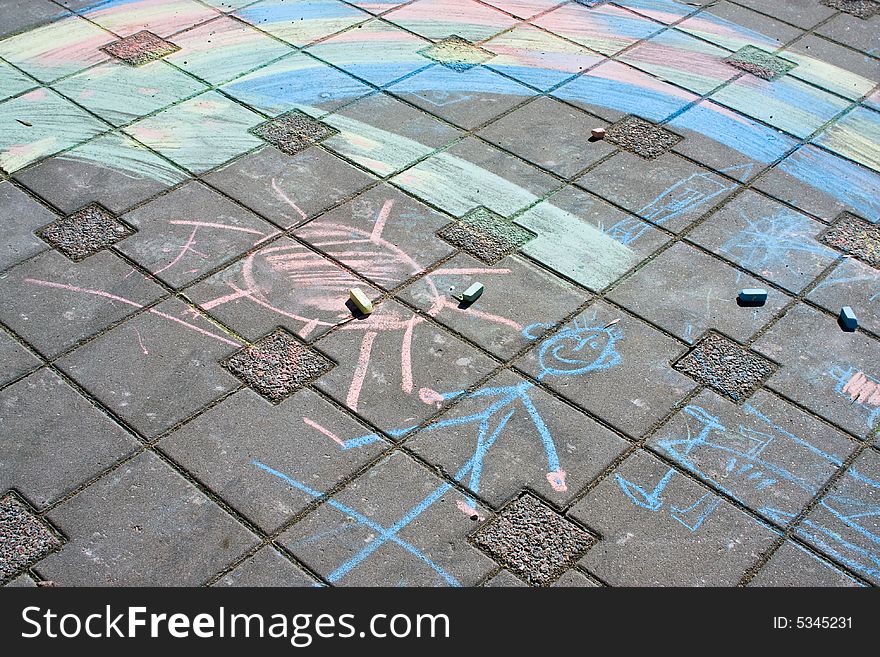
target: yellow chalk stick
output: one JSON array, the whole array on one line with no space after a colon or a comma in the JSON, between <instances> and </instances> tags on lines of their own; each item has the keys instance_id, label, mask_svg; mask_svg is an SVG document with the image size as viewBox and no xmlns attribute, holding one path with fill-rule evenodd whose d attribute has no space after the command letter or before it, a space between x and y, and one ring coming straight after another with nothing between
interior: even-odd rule
<instances>
[{"instance_id":1,"label":"yellow chalk stick","mask_svg":"<svg viewBox=\"0 0 880 657\"><path fill-rule=\"evenodd\" d=\"M350 291L350 299L363 314L368 315L372 313L374 309L372 303L363 291L357 288L352 288Z\"/></svg>"}]
</instances>

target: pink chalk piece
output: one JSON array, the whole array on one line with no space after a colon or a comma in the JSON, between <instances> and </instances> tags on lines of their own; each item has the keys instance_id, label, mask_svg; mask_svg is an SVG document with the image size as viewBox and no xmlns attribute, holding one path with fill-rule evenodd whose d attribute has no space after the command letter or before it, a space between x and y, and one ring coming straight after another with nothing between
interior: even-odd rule
<instances>
[{"instance_id":1,"label":"pink chalk piece","mask_svg":"<svg viewBox=\"0 0 880 657\"><path fill-rule=\"evenodd\" d=\"M856 372L850 379L844 387L843 392L848 393L853 401L867 405L880 406L880 385L868 379L866 375L862 372Z\"/></svg>"},{"instance_id":2,"label":"pink chalk piece","mask_svg":"<svg viewBox=\"0 0 880 657\"><path fill-rule=\"evenodd\" d=\"M457 500L456 505L459 510L470 518L475 518L480 521L485 520L485 516L482 514L475 508L463 500Z\"/></svg>"},{"instance_id":3,"label":"pink chalk piece","mask_svg":"<svg viewBox=\"0 0 880 657\"><path fill-rule=\"evenodd\" d=\"M560 469L556 471L547 473L546 478L555 492L566 492L568 488L565 480L567 475L565 471Z\"/></svg>"},{"instance_id":4,"label":"pink chalk piece","mask_svg":"<svg viewBox=\"0 0 880 657\"><path fill-rule=\"evenodd\" d=\"M424 404L440 406L444 400L444 397L436 391L427 387L422 387L419 391L419 398Z\"/></svg>"},{"instance_id":5,"label":"pink chalk piece","mask_svg":"<svg viewBox=\"0 0 880 657\"><path fill-rule=\"evenodd\" d=\"M593 139L599 140L603 140L606 135L606 128L593 128L591 131L591 135Z\"/></svg>"}]
</instances>

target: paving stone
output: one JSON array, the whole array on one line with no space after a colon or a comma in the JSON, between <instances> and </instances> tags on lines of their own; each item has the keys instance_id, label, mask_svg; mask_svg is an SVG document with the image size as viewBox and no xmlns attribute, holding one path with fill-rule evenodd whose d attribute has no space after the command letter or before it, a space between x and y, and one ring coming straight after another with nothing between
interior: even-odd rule
<instances>
[{"instance_id":1,"label":"paving stone","mask_svg":"<svg viewBox=\"0 0 880 657\"><path fill-rule=\"evenodd\" d=\"M480 136L526 160L566 178L571 178L586 167L610 153L614 148L610 143L590 140L591 129L602 124L579 110L548 97L542 97L503 117L479 132ZM571 137L560 141L559 134L565 134Z\"/></svg>"},{"instance_id":2,"label":"paving stone","mask_svg":"<svg viewBox=\"0 0 880 657\"><path fill-rule=\"evenodd\" d=\"M791 541L786 541L774 554L749 583L750 587L858 587L862 584L830 563Z\"/></svg>"},{"instance_id":3,"label":"paving stone","mask_svg":"<svg viewBox=\"0 0 880 657\"><path fill-rule=\"evenodd\" d=\"M552 586L557 588L562 587L580 587L589 588L602 586L586 576L576 569L572 569L565 572Z\"/></svg>"},{"instance_id":4,"label":"paving stone","mask_svg":"<svg viewBox=\"0 0 880 657\"><path fill-rule=\"evenodd\" d=\"M631 45L650 36L661 29L659 25L624 9L608 4L585 7L577 3L570 3L530 21L535 25L600 53L610 56Z\"/></svg>"},{"instance_id":5,"label":"paving stone","mask_svg":"<svg viewBox=\"0 0 880 657\"><path fill-rule=\"evenodd\" d=\"M534 234L486 208L481 206L473 209L458 220L446 225L437 232L438 237L468 253L486 264L492 265L498 263L534 238Z\"/></svg>"},{"instance_id":6,"label":"paving stone","mask_svg":"<svg viewBox=\"0 0 880 657\"><path fill-rule=\"evenodd\" d=\"M830 222L843 211L854 212L875 224L880 218L880 175L866 168L811 145L806 145L794 152L767 173L755 181L755 187L800 209Z\"/></svg>"},{"instance_id":7,"label":"paving stone","mask_svg":"<svg viewBox=\"0 0 880 657\"><path fill-rule=\"evenodd\" d=\"M818 238L827 227L788 207L748 190L737 197L711 216L688 235L688 239L734 262L753 273L773 282L794 293L798 293L808 285L837 258L838 254L823 244Z\"/></svg>"},{"instance_id":8,"label":"paving stone","mask_svg":"<svg viewBox=\"0 0 880 657\"><path fill-rule=\"evenodd\" d=\"M111 132L16 173L17 180L64 212L70 214L91 203L99 203L118 216L132 206L186 180L188 176L181 170L124 135Z\"/></svg>"},{"instance_id":9,"label":"paving stone","mask_svg":"<svg viewBox=\"0 0 880 657\"><path fill-rule=\"evenodd\" d=\"M496 55L487 66L517 80L546 91L571 76L599 63L604 57L583 47L531 26L525 24L495 36L483 45ZM550 0L555 7L555 0Z\"/></svg>"},{"instance_id":10,"label":"paving stone","mask_svg":"<svg viewBox=\"0 0 880 657\"><path fill-rule=\"evenodd\" d=\"M379 296L379 292L336 264L293 240L282 238L248 256L187 290L187 297L252 342L280 325L303 339L312 340L336 325L352 319L352 311L347 305L350 288L358 287L373 300Z\"/></svg>"},{"instance_id":11,"label":"paving stone","mask_svg":"<svg viewBox=\"0 0 880 657\"><path fill-rule=\"evenodd\" d=\"M443 258L453 254L453 247L436 238L434 233L447 224L449 218L429 208L389 185L382 184L360 195L343 205L321 216L295 231L296 236L351 268L377 285L389 290L418 275Z\"/></svg>"},{"instance_id":12,"label":"paving stone","mask_svg":"<svg viewBox=\"0 0 880 657\"><path fill-rule=\"evenodd\" d=\"M527 19L554 7L559 6L557 0L487 0L486 4L490 5L520 18Z\"/></svg>"},{"instance_id":13,"label":"paving stone","mask_svg":"<svg viewBox=\"0 0 880 657\"><path fill-rule=\"evenodd\" d=\"M734 179L743 182L758 174L768 165L783 157L797 146L797 141L775 129L736 113L708 100L703 100L678 115L669 122L670 128L684 137L672 150L711 168L722 172ZM805 191L813 188L805 186Z\"/></svg>"},{"instance_id":14,"label":"paving stone","mask_svg":"<svg viewBox=\"0 0 880 657\"><path fill-rule=\"evenodd\" d=\"M123 220L137 228L138 233L117 248L171 286L182 287L197 277L234 259L277 233L277 229L246 209L241 207L199 182L192 181L123 215Z\"/></svg>"},{"instance_id":15,"label":"paving stone","mask_svg":"<svg viewBox=\"0 0 880 657\"><path fill-rule=\"evenodd\" d=\"M418 51L423 56L455 71L464 71L484 63L491 59L495 54L457 35L451 35L434 44Z\"/></svg>"},{"instance_id":16,"label":"paving stone","mask_svg":"<svg viewBox=\"0 0 880 657\"><path fill-rule=\"evenodd\" d=\"M137 448L139 443L50 370L42 369L0 391L0 424L4 438L0 445L0 460L3 466L0 470L0 489L18 489L39 508L44 508L88 481Z\"/></svg>"},{"instance_id":17,"label":"paving stone","mask_svg":"<svg viewBox=\"0 0 880 657\"><path fill-rule=\"evenodd\" d=\"M722 1L679 23L676 28L732 51L736 51L745 46L750 45L756 46L768 51L772 51L793 40L803 32L799 29L774 18L754 12L747 8L726 1ZM766 4L759 8L766 11Z\"/></svg>"},{"instance_id":18,"label":"paving stone","mask_svg":"<svg viewBox=\"0 0 880 657\"><path fill-rule=\"evenodd\" d=\"M874 0L822 0L822 4L863 19L869 18L880 11L880 4Z\"/></svg>"},{"instance_id":19,"label":"paving stone","mask_svg":"<svg viewBox=\"0 0 880 657\"><path fill-rule=\"evenodd\" d=\"M503 588L522 587L528 586L527 584L506 569L501 569L498 573L485 582L482 586L484 587L495 588L499 587Z\"/></svg>"},{"instance_id":20,"label":"paving stone","mask_svg":"<svg viewBox=\"0 0 880 657\"><path fill-rule=\"evenodd\" d=\"M739 308L736 304L737 292L742 289L763 287L759 281L683 243L676 243L626 280L609 295L612 300L689 343L694 342L709 329L715 329L739 341L746 341L789 302L788 296L770 288L767 303L759 308Z\"/></svg>"},{"instance_id":21,"label":"paving stone","mask_svg":"<svg viewBox=\"0 0 880 657\"><path fill-rule=\"evenodd\" d=\"M843 305L856 309L860 327L880 335L880 270L853 259L846 259L834 268L807 296L808 300L817 304L834 314L838 314Z\"/></svg>"},{"instance_id":22,"label":"paving stone","mask_svg":"<svg viewBox=\"0 0 880 657\"><path fill-rule=\"evenodd\" d=\"M52 90L41 87L0 103L0 168L7 173L13 173L32 163L84 142L108 130L110 126L92 116Z\"/></svg>"},{"instance_id":23,"label":"paving stone","mask_svg":"<svg viewBox=\"0 0 880 657\"><path fill-rule=\"evenodd\" d=\"M37 588L37 583L26 573L7 581L3 586L9 588Z\"/></svg>"},{"instance_id":24,"label":"paving stone","mask_svg":"<svg viewBox=\"0 0 880 657\"><path fill-rule=\"evenodd\" d=\"M394 437L401 435L428 417L450 400L442 395L465 389L489 373L495 364L476 350L393 301L384 301L369 318L348 323L319 340L316 346L338 364L334 369L317 381L316 386L368 420L384 428Z\"/></svg>"},{"instance_id":25,"label":"paving stone","mask_svg":"<svg viewBox=\"0 0 880 657\"><path fill-rule=\"evenodd\" d=\"M111 43L102 48L104 52L132 66L141 66L155 60L160 59L180 50L179 46L172 42L165 40L149 31L143 30Z\"/></svg>"},{"instance_id":26,"label":"paving stone","mask_svg":"<svg viewBox=\"0 0 880 657\"><path fill-rule=\"evenodd\" d=\"M302 150L327 138L337 132L334 128L303 113L295 110L252 128L252 132L287 155L293 155Z\"/></svg>"},{"instance_id":27,"label":"paving stone","mask_svg":"<svg viewBox=\"0 0 880 657\"><path fill-rule=\"evenodd\" d=\"M284 228L299 224L367 187L374 180L340 159L320 149L311 148L290 157L273 148L265 147L206 176L207 182Z\"/></svg>"},{"instance_id":28,"label":"paving stone","mask_svg":"<svg viewBox=\"0 0 880 657\"><path fill-rule=\"evenodd\" d=\"M813 141L833 152L872 169L880 174L880 113L863 107L857 107L828 126Z\"/></svg>"},{"instance_id":29,"label":"paving stone","mask_svg":"<svg viewBox=\"0 0 880 657\"><path fill-rule=\"evenodd\" d=\"M844 212L836 218L834 222L821 236L821 241L841 252L852 256L876 268L880 268L880 226L868 222L850 213Z\"/></svg>"},{"instance_id":30,"label":"paving stone","mask_svg":"<svg viewBox=\"0 0 880 657\"><path fill-rule=\"evenodd\" d=\"M609 60L564 84L553 91L551 95L596 115L609 122L615 122L630 114L655 122L662 121L679 113L689 105L698 101L699 96L620 62Z\"/></svg>"},{"instance_id":31,"label":"paving stone","mask_svg":"<svg viewBox=\"0 0 880 657\"><path fill-rule=\"evenodd\" d=\"M278 403L298 390L312 382L330 370L335 365L320 353L296 340L294 336L283 329L279 328L221 362L223 366L244 382L249 387L271 402Z\"/></svg>"},{"instance_id":32,"label":"paving stone","mask_svg":"<svg viewBox=\"0 0 880 657\"><path fill-rule=\"evenodd\" d=\"M696 385L691 379L674 370L670 364L683 351L679 344L642 322L602 302L596 302L560 331L543 340L517 363L517 367L541 381L551 389L632 436L641 435L666 413Z\"/></svg>"},{"instance_id":33,"label":"paving stone","mask_svg":"<svg viewBox=\"0 0 880 657\"><path fill-rule=\"evenodd\" d=\"M754 46L745 46L725 59L726 63L736 68L766 80L772 80L782 76L794 69L798 65Z\"/></svg>"},{"instance_id":34,"label":"paving stone","mask_svg":"<svg viewBox=\"0 0 880 657\"><path fill-rule=\"evenodd\" d=\"M69 14L56 4L46 0L31 0L26 3L22 3L18 0L0 0L0 10L4 17L4 24L0 31L0 38L4 38L10 35L19 33Z\"/></svg>"},{"instance_id":35,"label":"paving stone","mask_svg":"<svg viewBox=\"0 0 880 657\"><path fill-rule=\"evenodd\" d=\"M798 65L790 74L794 76L849 98L858 99L870 92L880 78L875 60L867 56L815 35L809 35L796 42L781 53L782 56Z\"/></svg>"},{"instance_id":36,"label":"paving stone","mask_svg":"<svg viewBox=\"0 0 880 657\"><path fill-rule=\"evenodd\" d=\"M876 54L876 40L875 36L880 26L880 15L876 14L864 20L852 15L841 13L818 28L815 33L869 54Z\"/></svg>"},{"instance_id":37,"label":"paving stone","mask_svg":"<svg viewBox=\"0 0 880 657\"><path fill-rule=\"evenodd\" d=\"M235 16L270 34L296 46L303 46L350 27L371 18L371 15L349 5L323 0L308 0L300 2L287 2L283 0L262 0L242 8L235 12Z\"/></svg>"},{"instance_id":38,"label":"paving stone","mask_svg":"<svg viewBox=\"0 0 880 657\"><path fill-rule=\"evenodd\" d=\"M6 100L6 99L32 89L39 84L31 78L5 62L0 62L0 100Z\"/></svg>"},{"instance_id":39,"label":"paving stone","mask_svg":"<svg viewBox=\"0 0 880 657\"><path fill-rule=\"evenodd\" d=\"M527 493L503 509L498 516L482 526L473 536L474 543L507 567L526 579L532 585L545 586L557 578L596 541L594 537L532 495Z\"/></svg>"},{"instance_id":40,"label":"paving stone","mask_svg":"<svg viewBox=\"0 0 880 657\"><path fill-rule=\"evenodd\" d=\"M144 119L139 120L125 129L127 133L166 157L179 166L197 174L206 172L262 144L262 140L248 131L263 121L260 116L214 91L210 91L185 101Z\"/></svg>"},{"instance_id":41,"label":"paving stone","mask_svg":"<svg viewBox=\"0 0 880 657\"><path fill-rule=\"evenodd\" d=\"M42 364L40 360L9 334L4 331L0 331L0 385L4 385Z\"/></svg>"},{"instance_id":42,"label":"paving stone","mask_svg":"<svg viewBox=\"0 0 880 657\"><path fill-rule=\"evenodd\" d=\"M66 586L197 586L257 544L257 539L191 484L151 452L145 452L93 484L73 498L56 507L47 518L68 536L68 541L61 549L42 561L36 568L42 576Z\"/></svg>"},{"instance_id":43,"label":"paving stone","mask_svg":"<svg viewBox=\"0 0 880 657\"><path fill-rule=\"evenodd\" d=\"M388 176L413 164L437 149L463 136L462 132L440 121L429 114L414 109L402 102L384 94L374 94L323 118L325 122L339 132L323 141L325 147L381 176Z\"/></svg>"},{"instance_id":44,"label":"paving stone","mask_svg":"<svg viewBox=\"0 0 880 657\"><path fill-rule=\"evenodd\" d=\"M434 66L401 80L389 86L388 91L444 120L467 130L476 128L503 114L533 95L534 91L483 66L474 67L464 71L456 71L444 66Z\"/></svg>"},{"instance_id":45,"label":"paving stone","mask_svg":"<svg viewBox=\"0 0 880 657\"><path fill-rule=\"evenodd\" d=\"M89 6L80 10L80 14L104 28L124 37L134 34L143 30L147 30L161 37L165 37L207 20L217 17L217 13L205 5L189 0L162 0L161 11L157 11L152 0L135 0L135 2L115 3L93 3Z\"/></svg>"},{"instance_id":46,"label":"paving stone","mask_svg":"<svg viewBox=\"0 0 880 657\"><path fill-rule=\"evenodd\" d=\"M877 541L876 510L880 497L880 454L870 449L862 453L819 503L796 528L795 533L798 537L815 546L848 566L854 571L876 585L880 580L877 567L878 558Z\"/></svg>"},{"instance_id":47,"label":"paving stone","mask_svg":"<svg viewBox=\"0 0 880 657\"><path fill-rule=\"evenodd\" d=\"M479 524L470 517L475 512L484 517L488 512L484 509L467 507L463 496L404 454L397 452L382 461L293 526L279 538L281 544L331 583L346 586L417 586L474 585L495 568L494 562L468 543L467 537Z\"/></svg>"},{"instance_id":48,"label":"paving stone","mask_svg":"<svg viewBox=\"0 0 880 657\"><path fill-rule=\"evenodd\" d=\"M216 85L263 65L290 52L289 47L239 21L224 17L204 24L173 36L178 51L167 59L182 69Z\"/></svg>"},{"instance_id":49,"label":"paving stone","mask_svg":"<svg viewBox=\"0 0 880 657\"><path fill-rule=\"evenodd\" d=\"M860 333L849 333L841 330L835 318L804 305L800 304L792 309L753 345L753 349L781 364L779 368L766 385L857 436L866 437L880 419L880 397L877 393L880 379L877 363L880 363L880 343Z\"/></svg>"},{"instance_id":50,"label":"paving stone","mask_svg":"<svg viewBox=\"0 0 880 657\"><path fill-rule=\"evenodd\" d=\"M36 232L48 244L74 262L79 262L135 234L135 229L119 219L95 202L86 206L70 215L54 221Z\"/></svg>"},{"instance_id":51,"label":"paving stone","mask_svg":"<svg viewBox=\"0 0 880 657\"><path fill-rule=\"evenodd\" d=\"M545 331L545 327L561 321L583 303L585 295L570 284L516 256L506 258L497 266L487 267L467 254L460 254L411 284L399 293L400 297L413 304L455 331L467 337L502 359L509 359ZM477 281L485 285L485 291L475 303L469 305L460 303L453 295L459 295Z\"/></svg>"},{"instance_id":52,"label":"paving stone","mask_svg":"<svg viewBox=\"0 0 880 657\"><path fill-rule=\"evenodd\" d=\"M849 102L803 82L791 76L786 76L770 81L751 75L738 78L712 94L710 98L739 112L787 132L799 138L806 138L849 106Z\"/></svg>"},{"instance_id":53,"label":"paving stone","mask_svg":"<svg viewBox=\"0 0 880 657\"><path fill-rule=\"evenodd\" d=\"M750 397L752 393L762 385L775 369L772 363L722 335L715 333L709 333L695 345L693 349L675 363L675 368L707 386L738 402Z\"/></svg>"},{"instance_id":54,"label":"paving stone","mask_svg":"<svg viewBox=\"0 0 880 657\"><path fill-rule=\"evenodd\" d=\"M776 3L772 9L772 15L778 19L805 29L810 28L834 14L834 10L813 0L787 0L783 3ZM766 0L738 0L741 4L753 9L766 12L767 8Z\"/></svg>"},{"instance_id":55,"label":"paving stone","mask_svg":"<svg viewBox=\"0 0 880 657\"><path fill-rule=\"evenodd\" d=\"M314 581L284 557L274 548L267 546L260 549L256 554L237 566L212 586L219 587L266 587L270 586L281 587L309 587L314 585Z\"/></svg>"},{"instance_id":56,"label":"paving stone","mask_svg":"<svg viewBox=\"0 0 880 657\"><path fill-rule=\"evenodd\" d=\"M60 77L72 74L109 58L100 48L114 40L114 36L79 16L69 16L53 22L5 39L0 44L0 57L35 77L41 82L50 82ZM53 56L59 49L63 49L64 57ZM9 13L4 12L4 21Z\"/></svg>"},{"instance_id":57,"label":"paving stone","mask_svg":"<svg viewBox=\"0 0 880 657\"><path fill-rule=\"evenodd\" d=\"M648 444L654 449L707 483L725 491L758 514L786 526L814 499L857 446L856 441L766 391L758 391L743 404L737 405L708 390L704 390L651 437Z\"/></svg>"},{"instance_id":58,"label":"paving stone","mask_svg":"<svg viewBox=\"0 0 880 657\"><path fill-rule=\"evenodd\" d=\"M646 159L652 159L662 154L680 141L681 137L661 127L644 120L639 117L629 115L608 128L605 140L613 144Z\"/></svg>"},{"instance_id":59,"label":"paving stone","mask_svg":"<svg viewBox=\"0 0 880 657\"><path fill-rule=\"evenodd\" d=\"M337 484L387 447L387 443L310 390L303 390L279 404L272 406L249 389L233 395L161 441L160 448L197 477L240 513L268 532L272 532L307 507L314 497L303 490L293 487L259 467L257 463L302 479L304 485L323 491Z\"/></svg>"},{"instance_id":60,"label":"paving stone","mask_svg":"<svg viewBox=\"0 0 880 657\"><path fill-rule=\"evenodd\" d=\"M603 162L575 181L577 185L617 204L645 219L677 234L722 201L738 188L737 184L718 175L693 164L672 153L665 153L651 160L646 160L632 153L620 152ZM735 176L738 171L729 169L724 172Z\"/></svg>"},{"instance_id":61,"label":"paving stone","mask_svg":"<svg viewBox=\"0 0 880 657\"><path fill-rule=\"evenodd\" d=\"M420 56L419 51L431 46L430 42L416 35L381 20L371 20L352 29L342 32L308 47L307 51L357 77L378 86L384 86L404 76L430 65L430 61Z\"/></svg>"},{"instance_id":62,"label":"paving stone","mask_svg":"<svg viewBox=\"0 0 880 657\"><path fill-rule=\"evenodd\" d=\"M421 36L436 41L456 35L473 42L482 41L514 25L517 21L509 16L488 6L476 3L471 0L440 0L430 1L423 0L403 6L388 13L383 18Z\"/></svg>"},{"instance_id":63,"label":"paving stone","mask_svg":"<svg viewBox=\"0 0 880 657\"><path fill-rule=\"evenodd\" d=\"M585 485L601 474L628 445L626 441L575 409L566 405L530 382L510 372L503 372L476 390L463 396L453 409L421 430L407 441L407 446L492 505L500 506L526 487L559 506L564 506Z\"/></svg>"},{"instance_id":64,"label":"paving stone","mask_svg":"<svg viewBox=\"0 0 880 657\"><path fill-rule=\"evenodd\" d=\"M739 73L731 68L723 62L729 54L726 50L674 30L669 30L655 35L622 54L618 59L644 71L653 74L662 80L670 82L696 93L706 94Z\"/></svg>"},{"instance_id":65,"label":"paving stone","mask_svg":"<svg viewBox=\"0 0 880 657\"><path fill-rule=\"evenodd\" d=\"M242 346L213 323L176 299L171 299L118 326L58 361L59 366L112 410L127 421L145 437L152 437L170 428L213 400L235 388L240 383L218 365L219 361Z\"/></svg>"},{"instance_id":66,"label":"paving stone","mask_svg":"<svg viewBox=\"0 0 880 657\"><path fill-rule=\"evenodd\" d=\"M130 315L163 295L165 291L113 254L102 252L79 263L72 263L59 253L48 251L0 276L0 293L6 300L0 311L0 320L35 347L47 358L52 358L83 340Z\"/></svg>"},{"instance_id":67,"label":"paving stone","mask_svg":"<svg viewBox=\"0 0 880 657\"><path fill-rule=\"evenodd\" d=\"M6 493L0 500L0 574L0 581L4 582L34 564L61 545L59 538L47 527L45 522L37 517L14 494Z\"/></svg>"},{"instance_id":68,"label":"paving stone","mask_svg":"<svg viewBox=\"0 0 880 657\"><path fill-rule=\"evenodd\" d=\"M691 479L670 469L660 461L638 450L572 508L568 514L602 536L579 563L612 586L735 586L749 568L777 537L776 533Z\"/></svg>"},{"instance_id":69,"label":"paving stone","mask_svg":"<svg viewBox=\"0 0 880 657\"><path fill-rule=\"evenodd\" d=\"M530 165L479 140L469 137L419 163L394 177L391 182L430 204L440 208L457 218L476 208L482 206L502 216L509 217L531 205L561 184L553 178Z\"/></svg>"},{"instance_id":70,"label":"paving stone","mask_svg":"<svg viewBox=\"0 0 880 657\"><path fill-rule=\"evenodd\" d=\"M352 77L300 52L296 51L283 58L243 76L234 79L220 87L224 92L251 107L273 117L296 109L313 116L318 117L365 94L373 92L370 87Z\"/></svg>"},{"instance_id":71,"label":"paving stone","mask_svg":"<svg viewBox=\"0 0 880 657\"><path fill-rule=\"evenodd\" d=\"M3 211L0 215L0 236L0 269L5 269L48 248L44 242L36 236L35 231L57 219L56 215L9 182L0 180L0 207Z\"/></svg>"}]
</instances>

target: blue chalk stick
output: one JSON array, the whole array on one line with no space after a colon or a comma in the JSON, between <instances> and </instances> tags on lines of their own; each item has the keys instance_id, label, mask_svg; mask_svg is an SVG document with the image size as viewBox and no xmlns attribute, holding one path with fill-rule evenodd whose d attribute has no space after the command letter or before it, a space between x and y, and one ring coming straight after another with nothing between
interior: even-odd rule
<instances>
[{"instance_id":1,"label":"blue chalk stick","mask_svg":"<svg viewBox=\"0 0 880 657\"><path fill-rule=\"evenodd\" d=\"M847 306L842 308L840 312L840 322L843 328L848 331L855 331L858 327L858 320L852 308Z\"/></svg>"},{"instance_id":2,"label":"blue chalk stick","mask_svg":"<svg viewBox=\"0 0 880 657\"><path fill-rule=\"evenodd\" d=\"M740 291L738 297L739 300L743 303L758 305L761 305L765 303L768 297L768 293L766 289L752 288L748 288Z\"/></svg>"}]
</instances>

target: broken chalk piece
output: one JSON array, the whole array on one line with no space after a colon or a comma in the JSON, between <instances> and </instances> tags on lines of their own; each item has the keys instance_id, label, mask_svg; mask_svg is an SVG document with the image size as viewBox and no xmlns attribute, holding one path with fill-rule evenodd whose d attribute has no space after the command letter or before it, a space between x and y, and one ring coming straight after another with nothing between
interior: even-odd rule
<instances>
[{"instance_id":1,"label":"broken chalk piece","mask_svg":"<svg viewBox=\"0 0 880 657\"><path fill-rule=\"evenodd\" d=\"M605 128L593 128L591 131L591 135L593 139L600 140L604 139L606 135L606 131Z\"/></svg>"},{"instance_id":2,"label":"broken chalk piece","mask_svg":"<svg viewBox=\"0 0 880 657\"><path fill-rule=\"evenodd\" d=\"M839 319L843 329L850 332L855 331L858 327L858 320L852 308L847 306L841 309Z\"/></svg>"},{"instance_id":3,"label":"broken chalk piece","mask_svg":"<svg viewBox=\"0 0 880 657\"><path fill-rule=\"evenodd\" d=\"M350 299L352 302L363 314L368 315L372 313L374 309L371 301L365 294L364 292L357 288L352 288L350 291Z\"/></svg>"},{"instance_id":4,"label":"broken chalk piece","mask_svg":"<svg viewBox=\"0 0 880 657\"><path fill-rule=\"evenodd\" d=\"M751 305L762 305L767 301L768 293L766 289L752 288L747 288L740 291L738 295L738 299L741 303Z\"/></svg>"},{"instance_id":5,"label":"broken chalk piece","mask_svg":"<svg viewBox=\"0 0 880 657\"><path fill-rule=\"evenodd\" d=\"M474 283L463 292L460 298L463 303L471 303L477 300L482 294L484 290L484 286L479 283Z\"/></svg>"}]
</instances>

